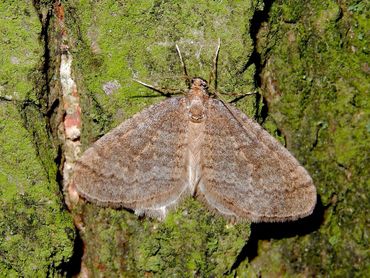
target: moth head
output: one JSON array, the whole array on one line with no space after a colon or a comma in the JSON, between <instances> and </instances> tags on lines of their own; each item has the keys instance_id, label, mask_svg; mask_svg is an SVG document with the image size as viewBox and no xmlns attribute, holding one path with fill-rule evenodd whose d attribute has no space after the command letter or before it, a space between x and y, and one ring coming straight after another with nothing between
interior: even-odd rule
<instances>
[{"instance_id":1,"label":"moth head","mask_svg":"<svg viewBox=\"0 0 370 278\"><path fill-rule=\"evenodd\" d=\"M206 93L208 90L208 83L204 79L197 77L193 77L191 81L191 90L199 90Z\"/></svg>"}]
</instances>

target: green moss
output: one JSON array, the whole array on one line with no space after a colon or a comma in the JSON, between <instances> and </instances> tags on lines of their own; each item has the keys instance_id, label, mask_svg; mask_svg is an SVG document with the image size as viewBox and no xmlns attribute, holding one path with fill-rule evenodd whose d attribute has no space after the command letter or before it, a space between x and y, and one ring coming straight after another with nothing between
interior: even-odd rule
<instances>
[{"instance_id":1,"label":"green moss","mask_svg":"<svg viewBox=\"0 0 370 278\"><path fill-rule=\"evenodd\" d=\"M0 219L0 272L2 277L19 277L44 276L48 273L55 273L60 264L67 261L72 255L74 235L74 228L70 217L63 208L62 199L56 179L55 151L46 130L46 120L40 111L39 93L42 89L39 82L42 75L39 69L44 53L43 46L40 41L41 24L31 1L2 1L0 11L0 47L1 51L0 86Z\"/></svg>"},{"instance_id":2,"label":"green moss","mask_svg":"<svg viewBox=\"0 0 370 278\"><path fill-rule=\"evenodd\" d=\"M1 51L0 60L1 65L0 70L0 96L8 96L17 99L24 99L33 88L34 84L30 81L29 77L32 73L35 67L39 62L42 48L39 42L40 23L32 7L32 1L14 2L9 1L1 4L0 13L0 47Z\"/></svg>"},{"instance_id":3,"label":"green moss","mask_svg":"<svg viewBox=\"0 0 370 278\"><path fill-rule=\"evenodd\" d=\"M284 1L284 3L282 3L280 13L281 11L281 18L285 21L283 22L292 23L296 22L300 18L304 11L304 5L301 5L301 1L297 0L287 0L289 1Z\"/></svg>"},{"instance_id":4,"label":"green moss","mask_svg":"<svg viewBox=\"0 0 370 278\"><path fill-rule=\"evenodd\" d=\"M70 216L62 208L57 182L48 179L48 174L38 158L32 141L33 139L23 125L23 121L19 114L18 109L12 104L0 103L0 125L1 129L0 144L0 206L1 210L0 217L0 232L2 236L0 240L0 271L2 275L31 276L43 276L54 267L67 260L72 255L74 231Z\"/></svg>"},{"instance_id":5,"label":"green moss","mask_svg":"<svg viewBox=\"0 0 370 278\"><path fill-rule=\"evenodd\" d=\"M190 197L175 211L171 212L163 222L147 219L137 220L136 216L128 212L105 209L97 210L95 205L87 205L84 209L84 215L89 215L83 237L88 246L87 251L87 265L93 275L101 274L124 273L128 276L138 276L151 275L158 277L177 275L184 277L191 277L195 274L205 276L225 274L232 269L233 263L248 239L250 231L248 222L233 225L229 224L221 217L209 212L204 206ZM231 274L235 274L239 270L233 270Z\"/></svg>"}]
</instances>

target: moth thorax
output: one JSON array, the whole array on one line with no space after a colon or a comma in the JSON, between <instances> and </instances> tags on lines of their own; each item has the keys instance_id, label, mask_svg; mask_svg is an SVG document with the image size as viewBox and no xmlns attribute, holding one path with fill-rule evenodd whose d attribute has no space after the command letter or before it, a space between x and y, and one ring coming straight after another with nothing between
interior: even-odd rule
<instances>
[{"instance_id":1,"label":"moth thorax","mask_svg":"<svg viewBox=\"0 0 370 278\"><path fill-rule=\"evenodd\" d=\"M195 123L198 123L203 122L206 116L206 108L204 104L204 99L201 97L194 97L190 99L188 107L189 111L189 120Z\"/></svg>"}]
</instances>

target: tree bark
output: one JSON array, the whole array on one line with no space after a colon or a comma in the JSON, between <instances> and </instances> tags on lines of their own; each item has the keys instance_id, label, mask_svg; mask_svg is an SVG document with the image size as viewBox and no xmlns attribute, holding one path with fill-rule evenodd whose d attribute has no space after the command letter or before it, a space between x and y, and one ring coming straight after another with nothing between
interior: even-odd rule
<instances>
[{"instance_id":1,"label":"tree bark","mask_svg":"<svg viewBox=\"0 0 370 278\"><path fill-rule=\"evenodd\" d=\"M203 1L40 1L12 3L0 2L3 62L0 71L0 149L1 207L0 272L6 275L30 276L37 272L40 276L55 275L124 276L212 276L267 277L284 276L365 276L368 244L367 230L368 186L369 105L366 96L369 91L367 54L369 30L367 25L368 9L362 2L303 1ZM103 135L129 117L163 98L134 82L132 77L165 89L186 89L181 66L174 44L179 45L191 76L209 77L219 37L221 41L218 82L220 92L233 93L224 96L250 117L254 118L287 147L311 174L317 187L319 201L312 216L289 223L255 224L243 223L233 224L209 211L199 201L189 198L162 222L147 218L139 218L129 211L104 208L81 201L68 212L64 204L74 200L68 190L68 181L79 153ZM255 96L236 98L235 94L241 94L258 90ZM73 227L73 220L79 229Z\"/></svg>"}]
</instances>

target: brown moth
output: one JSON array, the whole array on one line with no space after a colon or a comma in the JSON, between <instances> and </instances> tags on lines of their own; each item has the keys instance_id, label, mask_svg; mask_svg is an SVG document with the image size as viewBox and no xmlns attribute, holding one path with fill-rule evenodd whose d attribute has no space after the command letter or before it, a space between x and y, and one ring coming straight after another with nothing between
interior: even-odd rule
<instances>
[{"instance_id":1,"label":"brown moth","mask_svg":"<svg viewBox=\"0 0 370 278\"><path fill-rule=\"evenodd\" d=\"M274 138L259 125L237 109L216 98L209 93L207 82L200 78L194 78L189 82L190 87L185 96L169 98L151 106L127 120L93 144L76 163L72 183L82 197L90 201L106 206L127 208L139 215L143 214L164 219L168 211L189 195L198 197L212 209L226 216L250 220L254 222L294 220L311 214L316 204L316 189L310 176L294 157ZM179 52L180 58L187 76L185 65ZM217 49L215 63L218 56ZM147 87L155 88L143 83Z\"/></svg>"}]
</instances>

